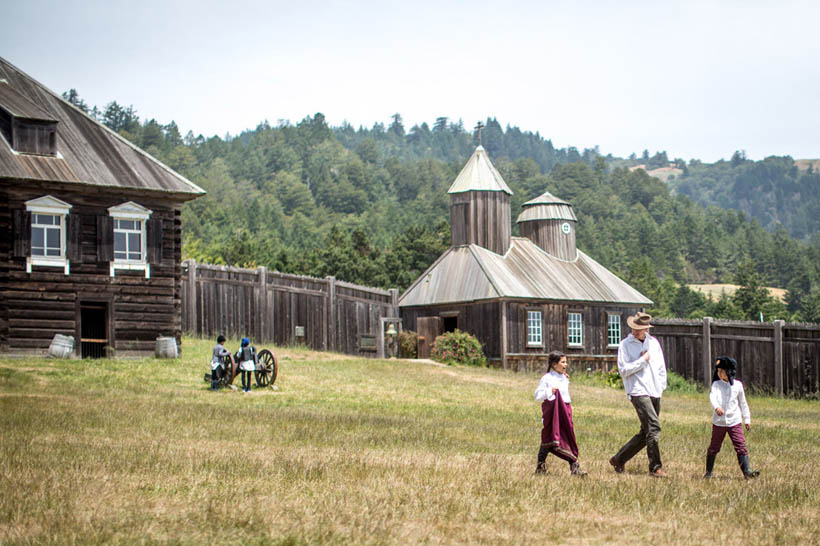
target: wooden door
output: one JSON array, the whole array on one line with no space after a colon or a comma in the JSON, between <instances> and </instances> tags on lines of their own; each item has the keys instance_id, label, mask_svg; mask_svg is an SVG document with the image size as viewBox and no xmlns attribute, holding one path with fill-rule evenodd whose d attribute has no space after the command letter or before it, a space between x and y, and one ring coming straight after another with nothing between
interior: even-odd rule
<instances>
[{"instance_id":1,"label":"wooden door","mask_svg":"<svg viewBox=\"0 0 820 546\"><path fill-rule=\"evenodd\" d=\"M431 351L435 338L443 332L443 322L441 317L420 317L417 319L418 339L418 358L430 358Z\"/></svg>"}]
</instances>

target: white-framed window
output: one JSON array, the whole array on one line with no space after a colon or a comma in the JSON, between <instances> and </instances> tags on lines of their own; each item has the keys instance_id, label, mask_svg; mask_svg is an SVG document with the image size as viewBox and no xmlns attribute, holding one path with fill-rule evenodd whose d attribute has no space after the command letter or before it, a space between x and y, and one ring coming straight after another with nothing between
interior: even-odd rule
<instances>
[{"instance_id":1,"label":"white-framed window","mask_svg":"<svg viewBox=\"0 0 820 546\"><path fill-rule=\"evenodd\" d=\"M583 346L583 322L581 313L571 312L567 316L567 323L568 345L573 346Z\"/></svg>"},{"instance_id":2,"label":"white-framed window","mask_svg":"<svg viewBox=\"0 0 820 546\"><path fill-rule=\"evenodd\" d=\"M543 346L542 315L542 311L532 310L527 310L527 346Z\"/></svg>"},{"instance_id":3,"label":"white-framed window","mask_svg":"<svg viewBox=\"0 0 820 546\"><path fill-rule=\"evenodd\" d=\"M30 213L31 221L30 239L31 247L30 255L27 259L27 272L31 273L32 266L62 267L66 275L69 274L69 261L66 257L67 225L67 217L72 206L66 202L49 195L26 202L26 210Z\"/></svg>"},{"instance_id":4,"label":"white-framed window","mask_svg":"<svg viewBox=\"0 0 820 546\"><path fill-rule=\"evenodd\" d=\"M146 224L153 211L131 201L107 209L113 221L113 260L110 265L110 273L113 278L117 269L124 270L145 270L145 278L150 278L150 265L147 261L147 248Z\"/></svg>"},{"instance_id":5,"label":"white-framed window","mask_svg":"<svg viewBox=\"0 0 820 546\"><path fill-rule=\"evenodd\" d=\"M113 222L114 236L114 260L122 262L141 262L145 260L144 251L144 224L142 220L114 218Z\"/></svg>"},{"instance_id":6,"label":"white-framed window","mask_svg":"<svg viewBox=\"0 0 820 546\"><path fill-rule=\"evenodd\" d=\"M52 214L35 213L31 215L31 257L60 258L64 257L64 215Z\"/></svg>"},{"instance_id":7,"label":"white-framed window","mask_svg":"<svg viewBox=\"0 0 820 546\"><path fill-rule=\"evenodd\" d=\"M621 314L607 314L607 343L610 347L619 345L621 337Z\"/></svg>"}]
</instances>

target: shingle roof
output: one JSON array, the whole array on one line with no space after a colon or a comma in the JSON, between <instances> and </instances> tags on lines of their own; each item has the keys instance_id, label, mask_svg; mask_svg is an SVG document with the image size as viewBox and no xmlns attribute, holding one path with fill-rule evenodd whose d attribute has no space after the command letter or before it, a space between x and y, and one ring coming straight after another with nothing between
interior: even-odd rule
<instances>
[{"instance_id":1,"label":"shingle roof","mask_svg":"<svg viewBox=\"0 0 820 546\"><path fill-rule=\"evenodd\" d=\"M464 166L449 189L448 194L472 191L503 191L510 195L513 193L507 185L500 174L492 164L488 157L487 153L483 147L479 145Z\"/></svg>"},{"instance_id":2,"label":"shingle roof","mask_svg":"<svg viewBox=\"0 0 820 546\"><path fill-rule=\"evenodd\" d=\"M546 192L522 205L523 210L517 218L517 222L558 219L577 221L577 219L570 203L556 197L549 192Z\"/></svg>"},{"instance_id":3,"label":"shingle roof","mask_svg":"<svg viewBox=\"0 0 820 546\"><path fill-rule=\"evenodd\" d=\"M57 121L50 115L41 108L16 91L6 80L0 80L0 105L13 116L20 118L44 121Z\"/></svg>"},{"instance_id":4,"label":"shingle roof","mask_svg":"<svg viewBox=\"0 0 820 546\"><path fill-rule=\"evenodd\" d=\"M0 57L0 79L7 83L0 85L6 92L0 91L0 103L15 116L32 119L31 116L46 116L57 123L57 157L16 153L0 138L0 178L49 181L165 192L180 200L192 199L205 193L202 189L128 141L94 120L50 90Z\"/></svg>"},{"instance_id":5,"label":"shingle roof","mask_svg":"<svg viewBox=\"0 0 820 546\"><path fill-rule=\"evenodd\" d=\"M503 257L477 245L452 246L399 298L400 307L514 298L545 300L620 303L651 305L651 301L580 250L575 261L566 261L550 256L527 238L514 236L509 250Z\"/></svg>"}]
</instances>

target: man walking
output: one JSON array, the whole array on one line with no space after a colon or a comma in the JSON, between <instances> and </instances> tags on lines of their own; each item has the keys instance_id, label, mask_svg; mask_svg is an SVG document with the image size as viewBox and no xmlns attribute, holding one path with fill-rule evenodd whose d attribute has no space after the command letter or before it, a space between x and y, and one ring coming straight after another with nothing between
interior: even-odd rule
<instances>
[{"instance_id":1,"label":"man walking","mask_svg":"<svg viewBox=\"0 0 820 546\"><path fill-rule=\"evenodd\" d=\"M661 395L667 386L667 375L664 357L659 342L649 334L651 316L647 313L639 312L626 320L632 332L619 343L618 358L618 368L623 381L626 393L637 413L641 426L640 431L627 442L609 461L616 473L622 473L626 463L646 446L649 462L649 475L655 477L667 477L662 467L659 445L661 429L659 419Z\"/></svg>"}]
</instances>

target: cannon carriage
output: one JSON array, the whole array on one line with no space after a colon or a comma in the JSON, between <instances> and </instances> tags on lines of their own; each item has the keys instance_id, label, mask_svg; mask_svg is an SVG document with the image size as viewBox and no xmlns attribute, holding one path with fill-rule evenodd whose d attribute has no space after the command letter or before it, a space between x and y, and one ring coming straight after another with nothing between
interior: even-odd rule
<instances>
[{"instance_id":1,"label":"cannon carriage","mask_svg":"<svg viewBox=\"0 0 820 546\"><path fill-rule=\"evenodd\" d=\"M254 371L254 375L257 387L266 387L274 384L278 374L278 363L273 353L269 349L264 349L258 353L256 367ZM239 373L239 364L233 354L229 354L223 357L222 362L221 374L219 380L219 386L224 387L232 385L233 381ZM206 382L211 380L211 374L205 374L204 378Z\"/></svg>"}]
</instances>

